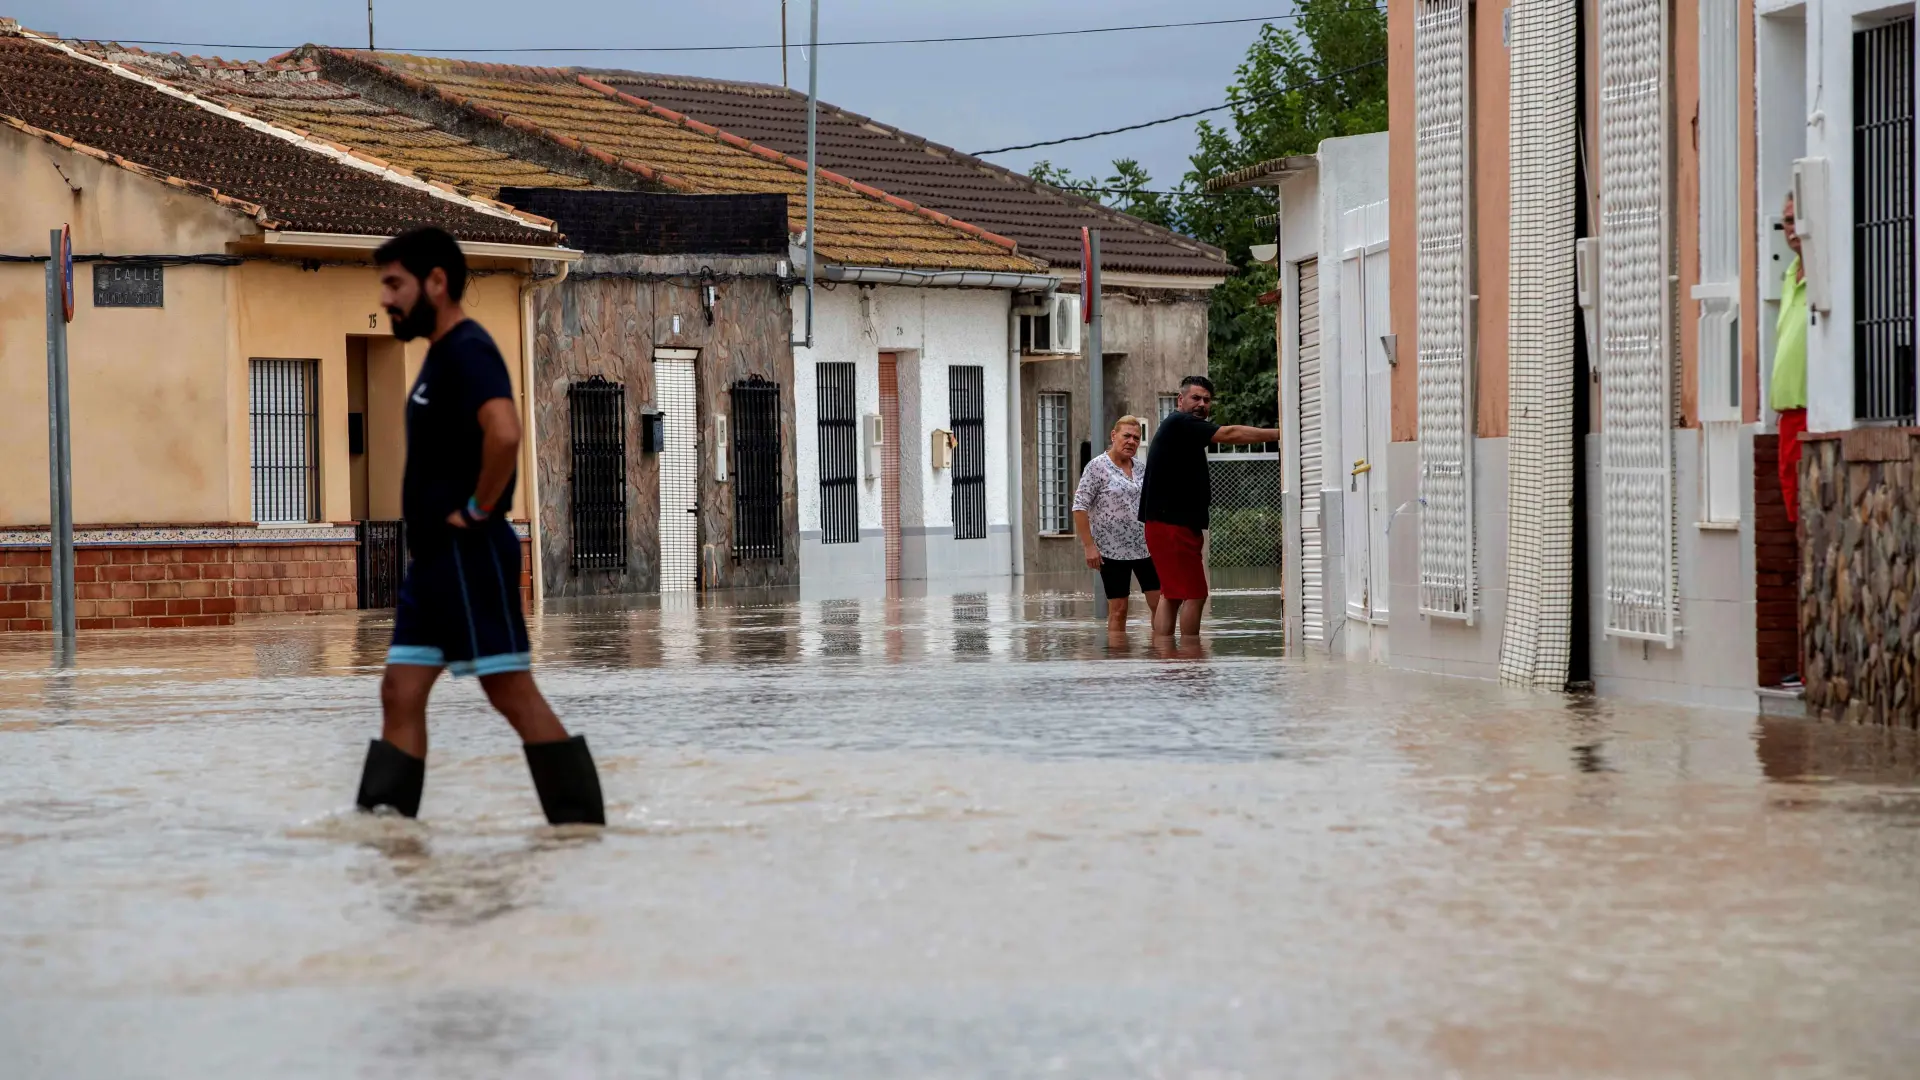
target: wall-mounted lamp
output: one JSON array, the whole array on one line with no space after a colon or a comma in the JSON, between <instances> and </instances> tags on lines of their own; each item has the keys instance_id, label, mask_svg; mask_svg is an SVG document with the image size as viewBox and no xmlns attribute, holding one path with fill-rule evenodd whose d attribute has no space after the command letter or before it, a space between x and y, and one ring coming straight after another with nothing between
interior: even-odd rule
<instances>
[{"instance_id":1,"label":"wall-mounted lamp","mask_svg":"<svg viewBox=\"0 0 1920 1080\"><path fill-rule=\"evenodd\" d=\"M711 268L703 270L704 281L700 288L700 295L705 319L708 325L712 325L714 321L714 311L717 301L717 285L714 283Z\"/></svg>"},{"instance_id":2,"label":"wall-mounted lamp","mask_svg":"<svg viewBox=\"0 0 1920 1080\"><path fill-rule=\"evenodd\" d=\"M1380 339L1389 367L1397 366L1397 334L1382 334Z\"/></svg>"},{"instance_id":3,"label":"wall-mounted lamp","mask_svg":"<svg viewBox=\"0 0 1920 1080\"><path fill-rule=\"evenodd\" d=\"M1255 262L1263 264L1270 264L1276 261L1278 254L1278 244L1258 244L1250 247L1250 254Z\"/></svg>"}]
</instances>

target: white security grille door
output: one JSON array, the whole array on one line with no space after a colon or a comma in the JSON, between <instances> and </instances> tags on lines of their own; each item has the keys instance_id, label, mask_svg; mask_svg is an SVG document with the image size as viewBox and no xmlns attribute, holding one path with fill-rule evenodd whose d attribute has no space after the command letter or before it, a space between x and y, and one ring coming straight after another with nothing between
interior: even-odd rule
<instances>
[{"instance_id":1,"label":"white security grille door","mask_svg":"<svg viewBox=\"0 0 1920 1080\"><path fill-rule=\"evenodd\" d=\"M665 415L665 444L659 455L659 591L689 591L696 588L699 544L698 501L699 427L697 414L695 372L693 359L655 355L654 366L656 405Z\"/></svg>"},{"instance_id":2,"label":"white security grille door","mask_svg":"<svg viewBox=\"0 0 1920 1080\"><path fill-rule=\"evenodd\" d=\"M1602 457L1606 631L1611 636L1673 642L1675 623L1674 513L1672 496L1673 342L1667 190L1672 169L1667 149L1666 100L1667 25L1662 0L1603 0L1599 12L1600 64L1601 339Z\"/></svg>"},{"instance_id":3,"label":"white security grille door","mask_svg":"<svg viewBox=\"0 0 1920 1080\"><path fill-rule=\"evenodd\" d=\"M1385 338L1392 333L1392 310L1390 301L1391 253L1386 243L1386 203L1380 205L1381 225L1377 233L1383 241L1370 245L1363 264L1366 299L1366 349L1368 358L1367 433L1368 460L1372 468L1363 478L1371 480L1367 512L1371 572L1369 600L1370 616L1377 621L1388 617L1390 554L1387 533L1392 516L1387 476L1385 471L1391 427L1391 368Z\"/></svg>"},{"instance_id":4,"label":"white security grille door","mask_svg":"<svg viewBox=\"0 0 1920 1080\"><path fill-rule=\"evenodd\" d=\"M303 359L255 359L250 362L250 445L254 520L261 523L307 523L318 519L317 362Z\"/></svg>"},{"instance_id":5,"label":"white security grille door","mask_svg":"<svg viewBox=\"0 0 1920 1080\"><path fill-rule=\"evenodd\" d=\"M1298 263L1298 389L1299 473L1296 483L1301 509L1301 575L1303 635L1307 640L1323 640L1325 627L1324 536L1321 514L1324 458L1318 274L1317 260L1309 259Z\"/></svg>"},{"instance_id":6,"label":"white security grille door","mask_svg":"<svg viewBox=\"0 0 1920 1080\"><path fill-rule=\"evenodd\" d=\"M1380 336L1389 332L1390 313L1386 291L1388 274L1388 204L1383 201L1342 212L1339 224L1339 242L1343 251L1339 276L1340 378L1343 394L1340 416L1342 453L1334 478L1344 473L1343 556L1347 617L1361 620L1379 620L1386 614L1385 529L1386 476L1384 462L1390 374Z\"/></svg>"},{"instance_id":7,"label":"white security grille door","mask_svg":"<svg viewBox=\"0 0 1920 1080\"><path fill-rule=\"evenodd\" d=\"M1700 23L1699 174L1700 282L1692 288L1692 298L1699 302L1697 364L1698 405L1702 446L1702 512L1706 521L1735 522L1740 518L1739 426L1742 420L1740 326L1739 116L1738 81L1739 40L1738 0L1699 0Z\"/></svg>"},{"instance_id":8,"label":"white security grille door","mask_svg":"<svg viewBox=\"0 0 1920 1080\"><path fill-rule=\"evenodd\" d=\"M1572 519L1573 451L1576 183L1576 129L1579 15L1576 0L1522 0L1512 8L1510 39L1509 433L1507 601L1499 667L1503 682L1559 690L1566 686L1571 643L1573 529L1583 526Z\"/></svg>"},{"instance_id":9,"label":"white security grille door","mask_svg":"<svg viewBox=\"0 0 1920 1080\"><path fill-rule=\"evenodd\" d=\"M1466 0L1417 0L1415 35L1415 207L1417 231L1420 495L1424 504L1419 517L1420 611L1435 616L1472 619L1474 600L1474 549L1472 493L1473 412L1471 380L1469 206L1468 132L1470 52L1466 35Z\"/></svg>"},{"instance_id":10,"label":"white security grille door","mask_svg":"<svg viewBox=\"0 0 1920 1080\"><path fill-rule=\"evenodd\" d=\"M1071 531L1070 510L1071 498L1068 437L1068 395L1060 393L1041 393L1038 399L1037 436L1038 464L1038 485L1041 533L1065 533Z\"/></svg>"}]
</instances>

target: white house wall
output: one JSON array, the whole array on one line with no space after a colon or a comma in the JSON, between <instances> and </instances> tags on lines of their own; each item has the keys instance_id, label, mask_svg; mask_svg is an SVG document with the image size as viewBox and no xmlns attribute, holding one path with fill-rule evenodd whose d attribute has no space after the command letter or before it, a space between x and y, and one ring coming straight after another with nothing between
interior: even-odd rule
<instances>
[{"instance_id":1,"label":"white house wall","mask_svg":"<svg viewBox=\"0 0 1920 1080\"><path fill-rule=\"evenodd\" d=\"M834 591L850 586L884 585L886 575L880 480L861 478L858 491L860 542L853 544L823 544L820 501L816 363L855 363L857 412L861 417L879 412L879 354L895 352L900 399L899 441L901 455L902 580L931 580L1010 576L1011 568L1009 505L1008 325L1011 293L996 290L924 289L883 286L867 289L845 284L816 292L814 348L795 348L795 416L803 589ZM957 541L953 535L951 470L930 467L931 432L951 429L947 368L975 364L984 368L987 537ZM794 293L796 341L804 335L804 292Z\"/></svg>"}]
</instances>

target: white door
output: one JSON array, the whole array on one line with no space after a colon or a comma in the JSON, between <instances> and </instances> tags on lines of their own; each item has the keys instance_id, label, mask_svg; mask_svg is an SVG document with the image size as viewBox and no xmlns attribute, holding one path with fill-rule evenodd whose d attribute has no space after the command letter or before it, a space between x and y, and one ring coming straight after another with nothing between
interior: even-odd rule
<instances>
[{"instance_id":1,"label":"white door","mask_svg":"<svg viewBox=\"0 0 1920 1080\"><path fill-rule=\"evenodd\" d=\"M697 586L698 546L698 496L699 426L697 418L694 359L690 350L659 351L654 356L654 383L657 408L664 413L664 445L659 455L659 587L662 592L694 590Z\"/></svg>"},{"instance_id":2,"label":"white door","mask_svg":"<svg viewBox=\"0 0 1920 1080\"><path fill-rule=\"evenodd\" d=\"M1369 598L1370 617L1379 622L1388 617L1389 551L1387 540L1391 511L1386 465L1391 426L1391 364L1385 339L1392 333L1389 283L1391 272L1389 253L1383 231L1379 242L1369 245L1364 262L1366 309L1364 338L1367 361L1367 458L1372 470L1363 475L1372 482L1361 489L1368 493L1366 509L1371 567Z\"/></svg>"},{"instance_id":3,"label":"white door","mask_svg":"<svg viewBox=\"0 0 1920 1080\"><path fill-rule=\"evenodd\" d=\"M1295 487L1300 494L1301 579L1304 638L1315 641L1323 640L1325 622L1323 561L1324 545L1320 514L1323 479L1323 437L1318 274L1317 259L1306 259L1297 264L1299 385L1297 394L1300 474Z\"/></svg>"},{"instance_id":4,"label":"white door","mask_svg":"<svg viewBox=\"0 0 1920 1080\"><path fill-rule=\"evenodd\" d=\"M1341 452L1336 475L1343 476L1342 546L1347 617L1363 621L1371 618L1372 572L1370 523L1368 509L1374 484L1368 454L1370 413L1368 395L1366 329L1368 323L1364 247L1348 247L1340 260L1338 362L1342 400L1339 419Z\"/></svg>"}]
</instances>

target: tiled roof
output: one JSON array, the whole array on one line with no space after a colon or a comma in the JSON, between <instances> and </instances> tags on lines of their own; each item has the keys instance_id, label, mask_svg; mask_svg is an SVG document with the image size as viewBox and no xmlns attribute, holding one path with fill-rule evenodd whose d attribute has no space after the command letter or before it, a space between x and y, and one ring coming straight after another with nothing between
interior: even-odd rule
<instances>
[{"instance_id":1,"label":"tiled roof","mask_svg":"<svg viewBox=\"0 0 1920 1080\"><path fill-rule=\"evenodd\" d=\"M1104 269L1160 274L1181 274L1218 278L1233 272L1227 257L1219 249L1039 183L987 161L822 102L817 115L817 145L822 166L1015 239L1023 251L1043 258L1056 268L1081 265L1080 227L1101 229ZM596 80L790 155L805 155L806 96L785 88L758 84L619 71L588 71Z\"/></svg>"},{"instance_id":2,"label":"tiled roof","mask_svg":"<svg viewBox=\"0 0 1920 1080\"><path fill-rule=\"evenodd\" d=\"M387 77L525 132L540 134L572 148L642 172L649 178L692 193L778 193L788 195L790 228L797 233L804 225L805 164L783 154L623 94L592 79L558 69L467 62L384 53L358 54L311 48L296 54L315 57L330 76L342 65L384 69ZM1031 272L1043 265L1016 252L1013 241L821 169L816 193L820 256L832 262L859 265Z\"/></svg>"},{"instance_id":3,"label":"tiled roof","mask_svg":"<svg viewBox=\"0 0 1920 1080\"><path fill-rule=\"evenodd\" d=\"M418 225L438 225L467 241L553 245L563 239L556 233L504 212L494 213L454 193L439 194L414 180L403 181L328 156L320 147L303 145L68 52L47 40L0 33L0 118L11 127L99 157L247 212L267 228L346 235L392 235Z\"/></svg>"},{"instance_id":4,"label":"tiled roof","mask_svg":"<svg viewBox=\"0 0 1920 1080\"><path fill-rule=\"evenodd\" d=\"M365 98L353 90L325 79L314 61L228 61L171 54L155 54L111 43L73 42L89 53L248 115L355 148L424 179L443 181L468 194L492 199L502 187L588 188L589 179L559 172L474 143L414 117Z\"/></svg>"}]
</instances>

